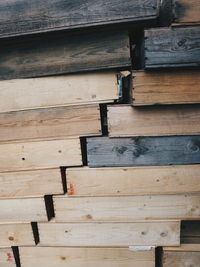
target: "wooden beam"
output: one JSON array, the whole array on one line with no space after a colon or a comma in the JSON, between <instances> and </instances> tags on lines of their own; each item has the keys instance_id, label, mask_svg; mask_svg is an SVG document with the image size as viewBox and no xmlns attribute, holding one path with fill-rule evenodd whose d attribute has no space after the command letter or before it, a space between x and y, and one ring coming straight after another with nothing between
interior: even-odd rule
<instances>
[{"instance_id":1,"label":"wooden beam","mask_svg":"<svg viewBox=\"0 0 200 267\"><path fill-rule=\"evenodd\" d=\"M110 31L101 30L94 32L74 32L70 34L63 33L58 36L53 35L49 37L45 36L30 37L28 40L19 40L15 42L11 41L1 41L0 66L0 80L19 79L19 78L36 77L59 74L76 73L86 71L131 67L131 63L129 41L128 33L124 31ZM80 87L81 85L77 82L76 86Z\"/></svg>"},{"instance_id":2,"label":"wooden beam","mask_svg":"<svg viewBox=\"0 0 200 267\"><path fill-rule=\"evenodd\" d=\"M127 267L137 266L138 267L155 267L155 253L154 249L147 251L132 251L127 248L87 248L51 247L20 247L19 250L20 255L20 259L22 266L27 267L31 266L44 267L50 266L53 267L66 267L66 265L76 267L95 267L121 267L124 265Z\"/></svg>"},{"instance_id":3,"label":"wooden beam","mask_svg":"<svg viewBox=\"0 0 200 267\"><path fill-rule=\"evenodd\" d=\"M152 72L143 71L133 72L133 89L132 93L134 106L148 105L161 104L177 104L200 103L200 71L197 69L190 70L176 70L150 71Z\"/></svg>"},{"instance_id":4,"label":"wooden beam","mask_svg":"<svg viewBox=\"0 0 200 267\"><path fill-rule=\"evenodd\" d=\"M181 246L175 247L177 246L173 247L163 247L163 250L166 251L178 251L176 252L181 251L179 252L183 251L187 252L192 251L200 252L200 244L181 244Z\"/></svg>"},{"instance_id":5,"label":"wooden beam","mask_svg":"<svg viewBox=\"0 0 200 267\"><path fill-rule=\"evenodd\" d=\"M87 142L88 164L91 167L103 167L126 166L170 165L196 164L200 162L200 136L172 136L170 137L143 137L121 138L111 138L103 137L87 138Z\"/></svg>"},{"instance_id":6,"label":"wooden beam","mask_svg":"<svg viewBox=\"0 0 200 267\"><path fill-rule=\"evenodd\" d=\"M12 248L1 248L0 251L0 266L5 267L16 267L15 259L14 256Z\"/></svg>"},{"instance_id":7,"label":"wooden beam","mask_svg":"<svg viewBox=\"0 0 200 267\"><path fill-rule=\"evenodd\" d=\"M11 143L0 143L0 171L2 172L6 171L27 170L51 168L57 168L60 166L78 166L82 165L82 159L79 139L68 139L64 140L57 140L41 141L33 142Z\"/></svg>"},{"instance_id":8,"label":"wooden beam","mask_svg":"<svg viewBox=\"0 0 200 267\"><path fill-rule=\"evenodd\" d=\"M132 222L140 220L200 220L200 195L144 195L142 196L126 196L122 197L118 196L106 197L84 197L70 198L66 196L54 196L55 218L55 222Z\"/></svg>"},{"instance_id":9,"label":"wooden beam","mask_svg":"<svg viewBox=\"0 0 200 267\"><path fill-rule=\"evenodd\" d=\"M55 194L64 194L62 182L61 173L60 168L56 168L57 169L34 170L27 171L9 172L0 173L0 198L9 198L26 197L41 196Z\"/></svg>"},{"instance_id":10,"label":"wooden beam","mask_svg":"<svg viewBox=\"0 0 200 267\"><path fill-rule=\"evenodd\" d=\"M0 204L0 211L1 209L0 218L0 223L21 222L29 222L34 221L32 222L43 221L47 221L47 216L44 198L24 198L22 199L1 199Z\"/></svg>"},{"instance_id":11,"label":"wooden beam","mask_svg":"<svg viewBox=\"0 0 200 267\"><path fill-rule=\"evenodd\" d=\"M65 223L61 224L49 223L50 224L43 223L39 223L40 242L40 246L76 246L80 247L83 246L102 247L108 246L121 247L134 246L165 245L169 244L174 245L179 245L180 239L179 226L180 228L179 222L140 222L138 223L81 223Z\"/></svg>"},{"instance_id":12,"label":"wooden beam","mask_svg":"<svg viewBox=\"0 0 200 267\"><path fill-rule=\"evenodd\" d=\"M0 81L1 99L0 112L4 112L21 110L52 107L87 104L98 102L98 103L111 102L118 99L117 77L117 73L111 72L96 72L94 73L72 75L67 75L28 79L19 79L7 81Z\"/></svg>"},{"instance_id":13,"label":"wooden beam","mask_svg":"<svg viewBox=\"0 0 200 267\"><path fill-rule=\"evenodd\" d=\"M158 15L158 1L154 0L148 0L144 2L141 0L138 1L130 0L123 3L119 0L105 1L103 3L98 1L87 0L83 2L81 1L65 0L43 1L40 0L36 2L32 0L27 3L25 1L15 0L12 4L8 0L0 4L0 15L1 19L0 28L1 28L0 37L14 36L35 33L58 30L78 28L101 25L146 20L155 20Z\"/></svg>"},{"instance_id":14,"label":"wooden beam","mask_svg":"<svg viewBox=\"0 0 200 267\"><path fill-rule=\"evenodd\" d=\"M186 27L160 28L154 29L150 29L145 31L145 66L147 69L152 68L181 67L185 66L190 67L198 67L200 64L200 26L190 26Z\"/></svg>"},{"instance_id":15,"label":"wooden beam","mask_svg":"<svg viewBox=\"0 0 200 267\"><path fill-rule=\"evenodd\" d=\"M93 105L89 106L85 106L65 107L42 109L4 113L0 113L0 141L32 140L37 139L60 138L64 138L94 135L100 135L101 133L100 111L98 105Z\"/></svg>"},{"instance_id":16,"label":"wooden beam","mask_svg":"<svg viewBox=\"0 0 200 267\"><path fill-rule=\"evenodd\" d=\"M116 167L108 168L72 168L66 170L67 184L68 194L70 197L83 196L114 196L118 195L121 196L125 195L164 194L187 194L200 193L200 165L184 165L180 166L172 166L132 167L114 168Z\"/></svg>"},{"instance_id":17,"label":"wooden beam","mask_svg":"<svg viewBox=\"0 0 200 267\"><path fill-rule=\"evenodd\" d=\"M193 135L200 134L200 105L196 106L165 106L137 107L137 108L130 105L117 105L113 106L108 106L108 129L110 137L116 137L139 136L156 136L179 135Z\"/></svg>"},{"instance_id":18,"label":"wooden beam","mask_svg":"<svg viewBox=\"0 0 200 267\"><path fill-rule=\"evenodd\" d=\"M0 247L22 246L34 246L35 244L32 228L30 223L20 223L16 224L13 223L9 224L0 224Z\"/></svg>"},{"instance_id":19,"label":"wooden beam","mask_svg":"<svg viewBox=\"0 0 200 267\"><path fill-rule=\"evenodd\" d=\"M189 0L191 1L183 0L174 0L174 11L173 11L175 18L175 24L193 24L200 23L200 17L199 19L200 9L200 4L199 0Z\"/></svg>"}]
</instances>

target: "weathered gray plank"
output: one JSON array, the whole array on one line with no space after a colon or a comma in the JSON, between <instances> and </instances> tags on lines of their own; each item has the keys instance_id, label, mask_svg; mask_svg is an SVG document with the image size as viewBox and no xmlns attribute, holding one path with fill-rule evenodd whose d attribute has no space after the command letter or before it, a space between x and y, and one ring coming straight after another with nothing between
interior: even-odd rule
<instances>
[{"instance_id":1,"label":"weathered gray plank","mask_svg":"<svg viewBox=\"0 0 200 267\"><path fill-rule=\"evenodd\" d=\"M0 2L0 37L12 36L48 31L66 29L75 28L114 23L125 22L130 22L140 20L156 19L158 12L158 0L128 0L124 1L116 0L75 0L48 0L44 1L40 0L28 0L30 1L22 0L5 0Z\"/></svg>"},{"instance_id":2,"label":"weathered gray plank","mask_svg":"<svg viewBox=\"0 0 200 267\"><path fill-rule=\"evenodd\" d=\"M146 137L124 138L111 138L103 137L87 138L87 142L88 164L91 167L126 166L163 165L169 165L192 164L200 163L200 136L172 136L170 137Z\"/></svg>"},{"instance_id":3,"label":"weathered gray plank","mask_svg":"<svg viewBox=\"0 0 200 267\"><path fill-rule=\"evenodd\" d=\"M176 27L170 28L150 29L145 31L145 68L168 67L193 66L200 66L200 26L190 26L188 27Z\"/></svg>"},{"instance_id":4,"label":"weathered gray plank","mask_svg":"<svg viewBox=\"0 0 200 267\"><path fill-rule=\"evenodd\" d=\"M131 65L129 43L129 37L127 32L109 31L96 31L92 32L81 32L70 34L63 33L58 35L33 38L29 38L25 40L21 40L17 42L12 41L8 42L3 41L0 45L1 49L0 54L0 79L12 79L43 76L47 75L60 74L93 70L127 67Z\"/></svg>"}]
</instances>

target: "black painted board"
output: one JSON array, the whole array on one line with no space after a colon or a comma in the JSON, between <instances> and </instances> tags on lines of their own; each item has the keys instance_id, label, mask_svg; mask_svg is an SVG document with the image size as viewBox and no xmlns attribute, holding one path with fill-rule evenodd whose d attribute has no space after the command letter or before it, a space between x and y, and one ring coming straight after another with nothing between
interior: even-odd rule
<instances>
[{"instance_id":1,"label":"black painted board","mask_svg":"<svg viewBox=\"0 0 200 267\"><path fill-rule=\"evenodd\" d=\"M65 34L54 36L32 38L30 39L21 40L17 42L12 41L7 43L4 42L0 43L0 79L12 79L60 74L72 73L86 71L106 69L121 68L131 66L129 39L128 33L123 31L98 31L93 32L81 32L70 34Z\"/></svg>"},{"instance_id":2,"label":"black painted board","mask_svg":"<svg viewBox=\"0 0 200 267\"><path fill-rule=\"evenodd\" d=\"M5 37L43 32L55 30L68 29L100 25L127 22L156 19L158 15L158 10L159 8L157 0L127 0L125 1L117 0L46 0L4 0L0 2L0 38Z\"/></svg>"},{"instance_id":3,"label":"black painted board","mask_svg":"<svg viewBox=\"0 0 200 267\"><path fill-rule=\"evenodd\" d=\"M146 137L124 138L119 138L97 137L87 138L87 149L88 163L89 167L131 166L166 165L195 164L200 163L200 136L171 136L169 137L166 136L162 137Z\"/></svg>"},{"instance_id":4,"label":"black painted board","mask_svg":"<svg viewBox=\"0 0 200 267\"><path fill-rule=\"evenodd\" d=\"M145 30L145 68L161 68L168 67L166 68L175 67L195 67L200 66L200 26L190 26L186 27L157 28Z\"/></svg>"}]
</instances>

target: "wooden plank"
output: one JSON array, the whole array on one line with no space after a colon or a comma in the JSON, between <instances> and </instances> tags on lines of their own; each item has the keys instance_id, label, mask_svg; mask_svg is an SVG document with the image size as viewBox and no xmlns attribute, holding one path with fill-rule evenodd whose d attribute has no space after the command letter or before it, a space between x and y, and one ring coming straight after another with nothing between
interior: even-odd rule
<instances>
[{"instance_id":1,"label":"wooden plank","mask_svg":"<svg viewBox=\"0 0 200 267\"><path fill-rule=\"evenodd\" d=\"M150 29L145 31L145 67L148 68L178 67L187 66L194 66L198 67L200 64L200 26L189 26L187 27L161 28L159 29Z\"/></svg>"},{"instance_id":2,"label":"wooden plank","mask_svg":"<svg viewBox=\"0 0 200 267\"><path fill-rule=\"evenodd\" d=\"M87 138L87 143L88 165L91 167L107 167L122 166L167 165L176 165L193 164L200 163L200 136L173 136L169 137L143 137L121 138L111 138L103 137Z\"/></svg>"},{"instance_id":3,"label":"wooden plank","mask_svg":"<svg viewBox=\"0 0 200 267\"><path fill-rule=\"evenodd\" d=\"M90 0L80 1L67 0L42 1L40 0L36 1L32 0L26 3L26 1L16 0L13 3L8 0L0 4L0 15L1 19L0 28L1 28L0 37L14 36L42 32L78 28L108 24L113 24L117 23L156 19L158 15L158 1L154 0L140 1L129 0L124 3L118 0L104 1L103 3L98 0L94 1Z\"/></svg>"},{"instance_id":4,"label":"wooden plank","mask_svg":"<svg viewBox=\"0 0 200 267\"><path fill-rule=\"evenodd\" d=\"M0 249L0 266L3 267L16 267L15 260L12 249L10 248L4 248Z\"/></svg>"},{"instance_id":5,"label":"wooden plank","mask_svg":"<svg viewBox=\"0 0 200 267\"><path fill-rule=\"evenodd\" d=\"M166 194L187 194L200 193L200 165L185 165L181 166L169 166L137 167L119 168L115 167L109 168L72 168L66 170L67 184L68 194L70 197L83 196L102 196L123 195Z\"/></svg>"},{"instance_id":6,"label":"wooden plank","mask_svg":"<svg viewBox=\"0 0 200 267\"><path fill-rule=\"evenodd\" d=\"M192 244L200 244L200 222L198 221L183 221L181 224L181 243Z\"/></svg>"},{"instance_id":7,"label":"wooden plank","mask_svg":"<svg viewBox=\"0 0 200 267\"><path fill-rule=\"evenodd\" d=\"M178 251L176 252L181 251L179 252L183 251L187 252L192 251L200 252L200 244L181 244L181 246L175 247L163 247L163 250L166 251Z\"/></svg>"},{"instance_id":8,"label":"wooden plank","mask_svg":"<svg viewBox=\"0 0 200 267\"><path fill-rule=\"evenodd\" d=\"M149 251L131 251L127 248L85 248L49 247L20 247L19 250L21 263L23 267L28 267L32 266L43 267L49 266L54 267L64 267L69 266L78 267L82 266L83 267L103 267L124 267L122 266L130 267L134 266L141 267L155 267L155 252L153 249Z\"/></svg>"},{"instance_id":9,"label":"wooden plank","mask_svg":"<svg viewBox=\"0 0 200 267\"><path fill-rule=\"evenodd\" d=\"M191 251L187 252L181 251L183 252L177 251L164 251L163 258L163 267L172 267L170 266L177 267L182 267L193 266L198 267L200 262L200 252L196 252Z\"/></svg>"},{"instance_id":10,"label":"wooden plank","mask_svg":"<svg viewBox=\"0 0 200 267\"><path fill-rule=\"evenodd\" d=\"M113 72L96 72L92 73L71 75L56 76L50 77L27 79L20 79L5 81L0 81L1 99L0 112L4 112L49 107L60 106L78 105L99 102L97 103L112 102L117 99L118 99L117 74Z\"/></svg>"},{"instance_id":11,"label":"wooden plank","mask_svg":"<svg viewBox=\"0 0 200 267\"><path fill-rule=\"evenodd\" d=\"M57 224L53 223L48 224L42 223L38 224L40 236L40 246L91 246L106 246L123 247L132 246L165 245L169 244L174 245L179 245L180 241L180 236L179 222L141 222L137 223L91 223L70 223Z\"/></svg>"},{"instance_id":12,"label":"wooden plank","mask_svg":"<svg viewBox=\"0 0 200 267\"><path fill-rule=\"evenodd\" d=\"M180 24L191 24L200 23L200 17L199 19L200 9L200 1L198 0L189 0L191 1L183 0L174 0L174 9L175 23Z\"/></svg>"},{"instance_id":13,"label":"wooden plank","mask_svg":"<svg viewBox=\"0 0 200 267\"><path fill-rule=\"evenodd\" d=\"M116 137L139 136L155 136L178 135L191 135L200 134L200 105L194 106L165 106L137 107L137 108L130 105L116 105L112 106L108 106L108 129L110 137Z\"/></svg>"},{"instance_id":14,"label":"wooden plank","mask_svg":"<svg viewBox=\"0 0 200 267\"><path fill-rule=\"evenodd\" d=\"M200 194L198 195L154 195L132 196L126 196L122 197L118 196L106 197L82 197L70 198L66 196L54 196L55 218L55 222L132 222L140 220L181 220L200 220Z\"/></svg>"},{"instance_id":15,"label":"wooden plank","mask_svg":"<svg viewBox=\"0 0 200 267\"><path fill-rule=\"evenodd\" d=\"M1 209L0 218L0 223L17 222L28 222L35 221L33 222L42 221L47 221L47 216L44 198L22 198L20 199L1 199L0 204L0 211Z\"/></svg>"},{"instance_id":16,"label":"wooden plank","mask_svg":"<svg viewBox=\"0 0 200 267\"><path fill-rule=\"evenodd\" d=\"M50 138L66 138L78 136L100 135L101 133L100 111L98 105L93 105L89 106L63 107L56 108L42 109L4 113L0 113L0 141L14 141L19 140L40 139L44 140Z\"/></svg>"},{"instance_id":17,"label":"wooden plank","mask_svg":"<svg viewBox=\"0 0 200 267\"><path fill-rule=\"evenodd\" d=\"M62 166L77 166L82 165L82 159L79 139L68 139L64 140L58 140L40 141L34 142L12 143L0 143L0 172L6 171L25 170L32 169L55 168Z\"/></svg>"},{"instance_id":18,"label":"wooden plank","mask_svg":"<svg viewBox=\"0 0 200 267\"><path fill-rule=\"evenodd\" d=\"M26 40L18 40L18 42L8 41L2 41L1 45L0 62L0 80L4 80L43 76L59 74L74 73L83 71L87 71L118 68L131 66L129 39L128 33L124 31L107 31L87 32L75 32L71 34L62 33L60 36L54 35L49 37L43 36L33 37ZM75 85L80 87L80 83Z\"/></svg>"},{"instance_id":19,"label":"wooden plank","mask_svg":"<svg viewBox=\"0 0 200 267\"><path fill-rule=\"evenodd\" d=\"M0 247L23 246L34 246L35 244L32 228L30 223L19 223L17 224L0 224Z\"/></svg>"},{"instance_id":20,"label":"wooden plank","mask_svg":"<svg viewBox=\"0 0 200 267\"><path fill-rule=\"evenodd\" d=\"M133 83L133 105L137 106L143 105L166 104L200 103L200 71L195 69L191 70L172 70L154 71L148 72L142 71L134 72L133 75L134 78Z\"/></svg>"},{"instance_id":21,"label":"wooden plank","mask_svg":"<svg viewBox=\"0 0 200 267\"><path fill-rule=\"evenodd\" d=\"M0 198L13 198L24 197L28 196L28 197L49 195L54 194L64 194L62 182L61 173L59 168L56 169L36 170L24 171L12 172L8 172L0 173Z\"/></svg>"}]
</instances>

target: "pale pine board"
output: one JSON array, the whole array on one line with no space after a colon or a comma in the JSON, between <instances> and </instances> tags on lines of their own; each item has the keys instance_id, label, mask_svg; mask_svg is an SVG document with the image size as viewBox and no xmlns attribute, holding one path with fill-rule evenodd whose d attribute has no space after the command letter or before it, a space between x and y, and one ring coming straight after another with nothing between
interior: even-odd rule
<instances>
[{"instance_id":1,"label":"pale pine board","mask_svg":"<svg viewBox=\"0 0 200 267\"><path fill-rule=\"evenodd\" d=\"M4 81L0 81L0 89L1 93L0 106L0 112L4 112L39 108L74 105L78 105L92 103L97 103L112 102L118 98L117 76L115 72L96 72L98 73L81 74L39 78L10 80Z\"/></svg>"},{"instance_id":2,"label":"pale pine board","mask_svg":"<svg viewBox=\"0 0 200 267\"><path fill-rule=\"evenodd\" d=\"M192 244L181 244L181 246L175 247L164 247L163 250L166 251L175 251L179 252L177 251L192 252L190 251L200 252L200 244L194 244L190 243Z\"/></svg>"},{"instance_id":3,"label":"pale pine board","mask_svg":"<svg viewBox=\"0 0 200 267\"><path fill-rule=\"evenodd\" d=\"M61 166L78 166L82 165L82 160L80 144L80 140L78 139L55 140L43 141L30 142L14 143L4 143L0 144L0 171L6 171L25 170L32 169L55 168Z\"/></svg>"},{"instance_id":4,"label":"pale pine board","mask_svg":"<svg viewBox=\"0 0 200 267\"><path fill-rule=\"evenodd\" d=\"M34 246L35 244L34 238L31 225L30 223L16 223L10 224L0 224L0 247L22 246Z\"/></svg>"},{"instance_id":5,"label":"pale pine board","mask_svg":"<svg viewBox=\"0 0 200 267\"><path fill-rule=\"evenodd\" d=\"M16 267L15 260L12 249L10 248L1 248L0 251L0 266L3 267Z\"/></svg>"},{"instance_id":6,"label":"pale pine board","mask_svg":"<svg viewBox=\"0 0 200 267\"><path fill-rule=\"evenodd\" d=\"M158 220L156 219L165 220L181 220L200 219L200 195L146 195L142 196L131 196L95 197L82 197L72 198L65 196L54 196L55 218L55 222L133 222L139 220Z\"/></svg>"},{"instance_id":7,"label":"pale pine board","mask_svg":"<svg viewBox=\"0 0 200 267\"><path fill-rule=\"evenodd\" d=\"M11 172L6 172L0 173L0 198L11 198L31 196L41 196L55 194L64 194L62 182L61 173L59 168L54 169L36 170L25 171Z\"/></svg>"},{"instance_id":8,"label":"pale pine board","mask_svg":"<svg viewBox=\"0 0 200 267\"><path fill-rule=\"evenodd\" d=\"M135 266L140 267L155 267L155 252L153 249L149 251L131 251L127 248L85 248L49 247L20 247L19 250L21 263L23 267L37 266L38 267L64 267L68 266L75 267L112 267L131 267Z\"/></svg>"},{"instance_id":9,"label":"pale pine board","mask_svg":"<svg viewBox=\"0 0 200 267\"><path fill-rule=\"evenodd\" d=\"M200 70L165 70L161 71L155 71L147 72L143 71L133 72L133 89L132 93L133 99L133 105L138 106L143 105L166 104L200 103Z\"/></svg>"},{"instance_id":10,"label":"pale pine board","mask_svg":"<svg viewBox=\"0 0 200 267\"><path fill-rule=\"evenodd\" d=\"M155 136L178 135L191 135L200 134L200 106L168 106L138 107L136 108L130 105L117 105L113 106L108 106L108 128L110 137L117 137L140 136Z\"/></svg>"},{"instance_id":11,"label":"pale pine board","mask_svg":"<svg viewBox=\"0 0 200 267\"><path fill-rule=\"evenodd\" d=\"M13 199L1 199L0 202L0 223L15 222L27 222L48 221L47 216L44 198L40 197L42 198L33 198Z\"/></svg>"},{"instance_id":12,"label":"pale pine board","mask_svg":"<svg viewBox=\"0 0 200 267\"><path fill-rule=\"evenodd\" d=\"M91 105L89 106L84 106L64 107L41 109L14 112L4 113L0 113L0 141L8 141L23 140L37 139L58 138L66 138L80 136L101 135L101 129L100 114L99 105Z\"/></svg>"},{"instance_id":13,"label":"pale pine board","mask_svg":"<svg viewBox=\"0 0 200 267\"><path fill-rule=\"evenodd\" d=\"M160 246L169 244L177 246L180 244L180 222L176 221L168 222L159 222L153 221L155 222L122 223L60 223L39 223L40 246L91 246L97 247L96 246L102 247L107 246L121 247L134 246Z\"/></svg>"},{"instance_id":14,"label":"pale pine board","mask_svg":"<svg viewBox=\"0 0 200 267\"><path fill-rule=\"evenodd\" d=\"M86 168L88 167L66 169L68 195L71 197L82 196L101 196L124 195L162 194L173 194L200 193L200 165L183 165L181 166L163 166L141 167L126 167L122 168L118 167L104 168Z\"/></svg>"}]
</instances>

